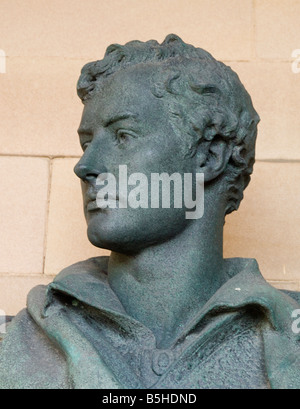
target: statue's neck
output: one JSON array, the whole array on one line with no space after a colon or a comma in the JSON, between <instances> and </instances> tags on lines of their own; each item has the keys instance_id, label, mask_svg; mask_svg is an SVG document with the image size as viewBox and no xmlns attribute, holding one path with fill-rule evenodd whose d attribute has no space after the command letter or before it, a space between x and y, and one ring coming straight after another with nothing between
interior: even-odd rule
<instances>
[{"instance_id":1,"label":"statue's neck","mask_svg":"<svg viewBox=\"0 0 300 409\"><path fill-rule=\"evenodd\" d=\"M152 330L156 338L158 346L162 348L170 346L173 340L178 336L183 325L196 314L199 310L224 283L227 279L224 271L223 250L223 223L219 223L217 230L214 223L214 230L202 225L202 230L207 233L199 233L199 227L196 223L191 225L179 235L165 243L149 247L136 255L126 255L113 252L110 258L108 270L109 283L123 305L128 314L139 321Z\"/></svg>"}]
</instances>

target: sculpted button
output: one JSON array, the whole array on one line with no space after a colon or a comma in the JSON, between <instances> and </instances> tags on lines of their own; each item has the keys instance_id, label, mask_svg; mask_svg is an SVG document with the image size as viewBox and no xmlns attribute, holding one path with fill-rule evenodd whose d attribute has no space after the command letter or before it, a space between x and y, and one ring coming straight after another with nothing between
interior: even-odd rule
<instances>
[{"instance_id":1,"label":"sculpted button","mask_svg":"<svg viewBox=\"0 0 300 409\"><path fill-rule=\"evenodd\" d=\"M164 374L171 364L173 360L173 354L171 351L167 350L160 350L158 351L154 351L153 353L152 366L153 371L158 375L160 375Z\"/></svg>"}]
</instances>

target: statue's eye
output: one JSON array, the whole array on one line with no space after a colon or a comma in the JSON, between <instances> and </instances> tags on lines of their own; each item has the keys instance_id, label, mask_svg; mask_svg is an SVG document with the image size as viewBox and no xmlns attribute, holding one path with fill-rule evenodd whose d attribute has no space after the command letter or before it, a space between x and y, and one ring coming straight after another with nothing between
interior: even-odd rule
<instances>
[{"instance_id":1,"label":"statue's eye","mask_svg":"<svg viewBox=\"0 0 300 409\"><path fill-rule=\"evenodd\" d=\"M118 131L117 136L117 137L120 142L123 142L130 136L127 134L123 131Z\"/></svg>"},{"instance_id":2,"label":"statue's eye","mask_svg":"<svg viewBox=\"0 0 300 409\"><path fill-rule=\"evenodd\" d=\"M136 137L135 134L134 134L131 132L123 130L118 130L116 133L117 144L118 143L120 144L128 142L131 137Z\"/></svg>"}]
</instances>

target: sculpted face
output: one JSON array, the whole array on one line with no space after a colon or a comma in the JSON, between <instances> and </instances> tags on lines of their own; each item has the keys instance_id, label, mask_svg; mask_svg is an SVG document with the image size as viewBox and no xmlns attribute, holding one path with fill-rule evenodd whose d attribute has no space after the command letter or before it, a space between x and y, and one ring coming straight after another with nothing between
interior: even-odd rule
<instances>
[{"instance_id":1,"label":"sculpted face","mask_svg":"<svg viewBox=\"0 0 300 409\"><path fill-rule=\"evenodd\" d=\"M108 173L118 176L119 172L119 165L127 165L128 176L133 173L144 173L150 182L152 173L193 173L193 160L185 155L187 147L183 137L182 141L175 133L170 122L167 98L156 98L151 91L151 73L154 69L135 66L113 75L106 80L99 91L91 99L86 102L79 130L80 142L84 152L82 157L75 168L75 172L82 180L82 188L85 214L88 226L88 236L90 241L97 246L121 252L130 252L137 251L154 243L162 242L176 235L186 228L189 222L185 217L185 208L161 208L157 209L145 208L114 208L100 209L94 205L95 196L100 187L96 185L96 180L99 174Z\"/></svg>"}]
</instances>

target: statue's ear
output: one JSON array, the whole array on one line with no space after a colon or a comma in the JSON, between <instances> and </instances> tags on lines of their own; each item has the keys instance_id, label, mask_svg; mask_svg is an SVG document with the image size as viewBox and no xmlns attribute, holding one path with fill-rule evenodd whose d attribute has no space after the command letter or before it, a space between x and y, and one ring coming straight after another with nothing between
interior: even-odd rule
<instances>
[{"instance_id":1,"label":"statue's ear","mask_svg":"<svg viewBox=\"0 0 300 409\"><path fill-rule=\"evenodd\" d=\"M200 143L198 147L196 156L198 172L204 174L205 181L208 182L213 180L223 173L228 163L230 157L232 153L232 147L225 141L220 137L215 137L212 141L208 142Z\"/></svg>"}]
</instances>

